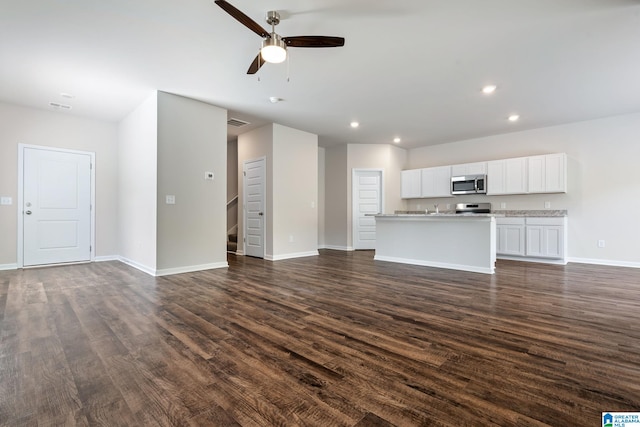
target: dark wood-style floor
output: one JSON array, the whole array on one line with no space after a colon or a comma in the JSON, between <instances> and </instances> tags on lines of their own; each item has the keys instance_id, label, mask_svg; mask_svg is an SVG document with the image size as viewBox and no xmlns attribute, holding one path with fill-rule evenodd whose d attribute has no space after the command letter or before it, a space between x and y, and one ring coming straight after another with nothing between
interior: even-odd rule
<instances>
[{"instance_id":1,"label":"dark wood-style floor","mask_svg":"<svg viewBox=\"0 0 640 427\"><path fill-rule=\"evenodd\" d=\"M448 426L601 426L601 411L640 411L640 270L575 264L565 266L499 261L495 276L372 261L372 252L321 251L321 256L274 262L230 256L230 268L155 278L117 262L0 272L0 425L9 426L89 425L96 426L267 426L276 425L347 426L431 425Z\"/></svg>"}]
</instances>

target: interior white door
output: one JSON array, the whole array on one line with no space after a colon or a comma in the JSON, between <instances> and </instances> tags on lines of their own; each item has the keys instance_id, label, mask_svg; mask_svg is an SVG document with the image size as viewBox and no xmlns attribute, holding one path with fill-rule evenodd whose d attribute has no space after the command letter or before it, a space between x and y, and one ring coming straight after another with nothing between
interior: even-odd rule
<instances>
[{"instance_id":1,"label":"interior white door","mask_svg":"<svg viewBox=\"0 0 640 427\"><path fill-rule=\"evenodd\" d=\"M382 170L354 170L353 177L353 191L352 196L354 201L353 206L353 245L354 249L375 249L376 237L376 219L370 214L377 214L382 212Z\"/></svg>"},{"instance_id":2,"label":"interior white door","mask_svg":"<svg viewBox=\"0 0 640 427\"><path fill-rule=\"evenodd\" d=\"M24 266L87 261L91 260L91 154L86 154L25 147L23 153L23 262Z\"/></svg>"},{"instance_id":3,"label":"interior white door","mask_svg":"<svg viewBox=\"0 0 640 427\"><path fill-rule=\"evenodd\" d=\"M244 248L245 255L262 258L264 258L265 250L265 244L264 240L265 232L264 228L265 220L265 158L255 160L247 161L243 164L244 213L244 237L245 241Z\"/></svg>"}]
</instances>

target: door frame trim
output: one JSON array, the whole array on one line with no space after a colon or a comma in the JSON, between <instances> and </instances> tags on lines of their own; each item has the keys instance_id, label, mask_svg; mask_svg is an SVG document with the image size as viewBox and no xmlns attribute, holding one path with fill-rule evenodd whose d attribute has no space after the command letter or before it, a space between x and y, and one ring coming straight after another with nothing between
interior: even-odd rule
<instances>
[{"instance_id":1,"label":"door frame trim","mask_svg":"<svg viewBox=\"0 0 640 427\"><path fill-rule=\"evenodd\" d=\"M380 172L380 203L381 213L384 212L384 168L353 168L352 171L351 199L352 199L351 208L351 245L348 246L353 250L358 250L355 246L357 229L356 224L357 219L355 215L356 211L356 204L357 198L355 197L356 191L356 179L358 172Z\"/></svg>"},{"instance_id":2,"label":"door frame trim","mask_svg":"<svg viewBox=\"0 0 640 427\"><path fill-rule=\"evenodd\" d=\"M266 259L266 228L267 206L267 187L266 183L267 179L267 157L265 156L244 160L242 166L242 173L243 171L242 182L243 196L242 205L243 225L242 229L243 233L242 237L243 239L243 255L246 255L247 217L246 206L247 198L245 169L247 163L262 161L264 165L264 173L262 183L263 205L263 213L264 211L262 227L262 246L263 248L262 259Z\"/></svg>"},{"instance_id":3,"label":"door frame trim","mask_svg":"<svg viewBox=\"0 0 640 427\"><path fill-rule=\"evenodd\" d=\"M95 242L95 217L96 213L95 192L95 152L91 152L48 146L39 146L37 145L18 143L18 189L17 214L17 268L24 268L24 256L23 252L24 248L23 212L24 198L23 192L24 190L24 155L25 149L36 149L74 154L89 155L92 167L90 173L91 178L90 189L91 210L90 215L90 243L91 247L90 254L90 262L95 261L95 251L96 247Z\"/></svg>"}]
</instances>

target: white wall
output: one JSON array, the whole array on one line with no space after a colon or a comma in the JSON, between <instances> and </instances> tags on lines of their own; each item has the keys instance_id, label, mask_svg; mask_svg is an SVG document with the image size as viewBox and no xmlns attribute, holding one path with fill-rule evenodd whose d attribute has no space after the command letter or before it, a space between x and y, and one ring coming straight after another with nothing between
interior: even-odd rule
<instances>
[{"instance_id":1,"label":"white wall","mask_svg":"<svg viewBox=\"0 0 640 427\"><path fill-rule=\"evenodd\" d=\"M0 103L0 196L7 196L13 198L13 205L0 207L0 269L17 267L18 165L18 143L86 151L95 153L96 199L96 258L109 258L117 255L117 180L116 176L117 154L117 128L116 124L69 115L63 112L53 112Z\"/></svg>"},{"instance_id":2,"label":"white wall","mask_svg":"<svg viewBox=\"0 0 640 427\"><path fill-rule=\"evenodd\" d=\"M278 124L273 124L273 146L271 175L273 184L272 211L272 234L273 238L271 251L267 250L267 259L281 259L318 254L318 139L317 135L283 126Z\"/></svg>"},{"instance_id":3,"label":"white wall","mask_svg":"<svg viewBox=\"0 0 640 427\"><path fill-rule=\"evenodd\" d=\"M326 152L325 148L319 147L318 150L318 210L318 248L325 248L325 211L325 164Z\"/></svg>"},{"instance_id":4,"label":"white wall","mask_svg":"<svg viewBox=\"0 0 640 427\"><path fill-rule=\"evenodd\" d=\"M405 205L400 196L400 173L405 167L407 159L407 153L404 149L394 146L383 144L348 144L347 149L347 242L348 249L352 247L352 175L351 171L354 169L382 169L384 172L384 213L392 213L396 210L404 209Z\"/></svg>"},{"instance_id":5,"label":"white wall","mask_svg":"<svg viewBox=\"0 0 640 427\"><path fill-rule=\"evenodd\" d=\"M238 146L237 139L227 142L227 193L226 200L228 202L238 195ZM235 202L230 204L227 208L227 229L228 231L237 225L238 209L239 204L237 198Z\"/></svg>"},{"instance_id":6,"label":"white wall","mask_svg":"<svg viewBox=\"0 0 640 427\"><path fill-rule=\"evenodd\" d=\"M265 242L265 259L274 260L317 254L318 242L318 158L317 135L312 134L276 124L270 124L238 136L238 176L239 196L241 203L244 197L242 168L245 161L266 157ZM243 211L240 207L238 221L239 250L242 246L243 232Z\"/></svg>"},{"instance_id":7,"label":"white wall","mask_svg":"<svg viewBox=\"0 0 640 427\"><path fill-rule=\"evenodd\" d=\"M347 161L348 153L346 144L325 148L325 242L324 247L329 249L348 250L348 230L347 228L349 220L347 209L350 202L348 195L349 190L348 181L351 173L347 167Z\"/></svg>"},{"instance_id":8,"label":"white wall","mask_svg":"<svg viewBox=\"0 0 640 427\"><path fill-rule=\"evenodd\" d=\"M157 194L158 198L157 239L157 267L159 275L227 266L226 253L226 211L227 111L209 104L164 92L158 92L158 177ZM175 195L175 205L165 203L165 195ZM206 171L214 172L214 180L205 180Z\"/></svg>"},{"instance_id":9,"label":"white wall","mask_svg":"<svg viewBox=\"0 0 640 427\"><path fill-rule=\"evenodd\" d=\"M150 274L155 274L157 263L157 241L156 236L157 224L157 93L151 96L119 123L118 152L118 217L119 255L126 262Z\"/></svg>"},{"instance_id":10,"label":"white wall","mask_svg":"<svg viewBox=\"0 0 640 427\"><path fill-rule=\"evenodd\" d=\"M412 200L408 208L415 209L418 203L454 203L466 201L490 201L496 210L502 201L507 204L507 209L543 209L545 201L551 201L551 209L567 209L569 223L568 252L569 260L587 262L640 266L640 224L638 220L640 201L636 172L640 156L640 114L634 114L470 140L410 150L408 169L560 152L566 152L568 156L568 192L564 194L506 196L461 196L453 198ZM606 248L597 248L597 240L605 240Z\"/></svg>"},{"instance_id":11,"label":"white wall","mask_svg":"<svg viewBox=\"0 0 640 427\"><path fill-rule=\"evenodd\" d=\"M272 163L273 137L273 125L270 124L239 135L238 140L238 190L239 198L238 221L238 254L243 254L244 224L244 212L242 206L244 194L243 185L244 181L243 176L243 166L246 161L258 159L264 157L266 158L266 169L265 173L266 185L265 210L265 242L271 242L272 218L273 213L271 200L273 196L272 183L269 177L273 167Z\"/></svg>"}]
</instances>

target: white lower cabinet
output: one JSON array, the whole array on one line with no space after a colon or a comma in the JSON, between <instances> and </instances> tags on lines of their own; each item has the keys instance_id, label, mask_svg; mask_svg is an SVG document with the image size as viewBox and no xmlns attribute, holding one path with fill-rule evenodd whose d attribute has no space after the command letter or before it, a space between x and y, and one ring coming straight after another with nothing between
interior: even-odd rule
<instances>
[{"instance_id":1,"label":"white lower cabinet","mask_svg":"<svg viewBox=\"0 0 640 427\"><path fill-rule=\"evenodd\" d=\"M519 257L535 259L545 259L556 262L565 263L566 257L567 217L533 217L519 218L509 217L507 218L497 218L497 255L505 257Z\"/></svg>"},{"instance_id":2,"label":"white lower cabinet","mask_svg":"<svg viewBox=\"0 0 640 427\"><path fill-rule=\"evenodd\" d=\"M499 218L497 221L497 254L502 255L521 256L525 256L525 222L524 218Z\"/></svg>"}]
</instances>

